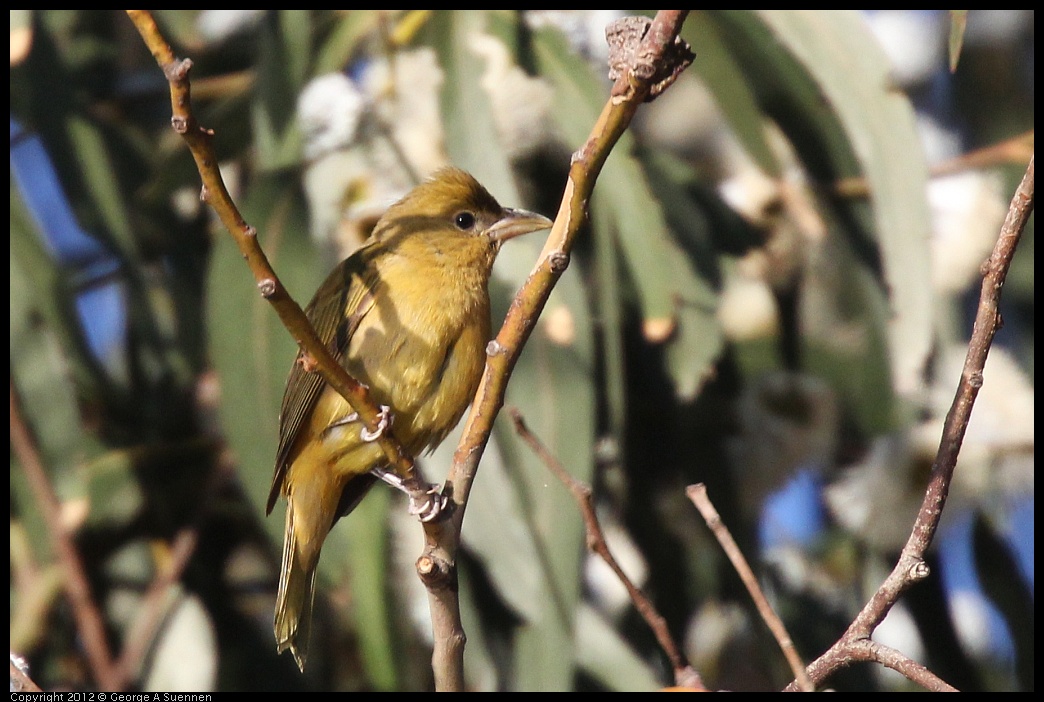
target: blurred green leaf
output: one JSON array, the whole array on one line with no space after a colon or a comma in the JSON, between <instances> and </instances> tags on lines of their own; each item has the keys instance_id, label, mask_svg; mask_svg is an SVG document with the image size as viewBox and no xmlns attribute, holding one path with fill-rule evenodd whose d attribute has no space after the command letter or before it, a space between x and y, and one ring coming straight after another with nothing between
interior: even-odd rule
<instances>
[{"instance_id":1,"label":"blurred green leaf","mask_svg":"<svg viewBox=\"0 0 1044 702\"><path fill-rule=\"evenodd\" d=\"M677 396L685 402L694 400L724 350L725 340L717 318L719 278L717 253L709 235L710 224L704 210L687 188L694 180L694 174L682 164L665 154L644 151L642 158L653 189L674 235L667 244L668 256L662 263L662 275L676 284L673 298L677 324L673 334L666 342L666 367L673 381Z\"/></svg>"},{"instance_id":2,"label":"blurred green leaf","mask_svg":"<svg viewBox=\"0 0 1044 702\"><path fill-rule=\"evenodd\" d=\"M394 575L390 553L395 546L389 542L388 513L392 503L392 489L388 486L378 483L352 513L332 530L323 550L327 567L322 570L328 576L336 574L335 585L346 581L350 584L352 608L350 614L359 638L362 660L369 678L375 689L386 692L400 689L405 667L401 663L402 656L407 655L396 635L395 618L395 590L391 581Z\"/></svg>"},{"instance_id":3,"label":"blurred green leaf","mask_svg":"<svg viewBox=\"0 0 1044 702\"><path fill-rule=\"evenodd\" d=\"M777 178L780 174L780 166L766 139L765 122L752 87L735 57L725 44L715 23L698 14L683 25L682 37L696 50L697 57L690 69L679 80L691 80L696 74L706 83L734 133L761 169L769 175Z\"/></svg>"},{"instance_id":4,"label":"blurred green leaf","mask_svg":"<svg viewBox=\"0 0 1044 702\"><path fill-rule=\"evenodd\" d=\"M503 201L517 201L518 197L513 175L498 134L489 94L482 85L483 74L488 67L475 51L472 43L484 29L484 14L471 11L443 11L435 13L425 28L433 35L433 44L444 72L443 83L440 93L440 112L442 116L447 151L453 164L470 172L489 190Z\"/></svg>"},{"instance_id":5,"label":"blurred green leaf","mask_svg":"<svg viewBox=\"0 0 1044 702\"><path fill-rule=\"evenodd\" d=\"M314 76L344 70L359 47L360 42L378 27L381 10L349 10L337 12L332 19L333 27L317 51Z\"/></svg>"},{"instance_id":6,"label":"blurred green leaf","mask_svg":"<svg viewBox=\"0 0 1044 702\"><path fill-rule=\"evenodd\" d=\"M666 221L662 189L652 187L641 162L631 154L635 147L633 136L625 133L608 159L596 185L592 201L594 237L613 236L619 248L621 265L628 273L628 282L637 289L645 336L654 343L667 340L670 350L669 368L680 396L691 398L722 348L722 339L714 315L716 296L712 284L690 265L680 253ZM536 54L541 75L547 76L556 87L556 118L571 144L582 144L598 116L608 91L596 81L588 65L562 44L558 33L542 30ZM601 210L611 213L607 218Z\"/></svg>"},{"instance_id":7,"label":"blurred green leaf","mask_svg":"<svg viewBox=\"0 0 1044 702\"><path fill-rule=\"evenodd\" d=\"M879 285L870 272L860 265L846 243L838 239L832 239L810 249L799 303L804 364L829 381L864 432L873 435L894 430L897 424L894 392L888 360L887 324L889 316L888 304Z\"/></svg>"},{"instance_id":8,"label":"blurred green leaf","mask_svg":"<svg viewBox=\"0 0 1044 702\"><path fill-rule=\"evenodd\" d=\"M110 156L110 146L105 141L97 127L86 120L73 116L67 122L68 133L74 151L74 161L81 166L84 189L90 194L95 210L98 214L105 229L124 257L131 260L138 260L138 243L135 238L125 200L116 176L117 170Z\"/></svg>"},{"instance_id":9,"label":"blurred green leaf","mask_svg":"<svg viewBox=\"0 0 1044 702\"><path fill-rule=\"evenodd\" d=\"M145 506L145 498L135 470L136 466L130 450L113 450L100 455L87 465L85 473L88 479L88 495L91 507L90 525L112 528L124 527L138 517Z\"/></svg>"},{"instance_id":10,"label":"blurred green leaf","mask_svg":"<svg viewBox=\"0 0 1044 702\"><path fill-rule=\"evenodd\" d=\"M297 165L302 158L302 137L296 121L296 99L305 81L310 64L311 30L307 10L282 10L268 15L260 24L258 74L251 111L255 142L260 167L264 170L276 170Z\"/></svg>"},{"instance_id":11,"label":"blurred green leaf","mask_svg":"<svg viewBox=\"0 0 1044 702\"><path fill-rule=\"evenodd\" d=\"M618 634L611 624L605 620L601 614L588 605L583 605L577 615L577 645L584 669L608 689L621 692L644 692L655 691L665 686L665 681L659 679L657 673L649 663L641 658Z\"/></svg>"},{"instance_id":12,"label":"blurred green leaf","mask_svg":"<svg viewBox=\"0 0 1044 702\"><path fill-rule=\"evenodd\" d=\"M634 145L633 137L624 133L603 167L593 194L592 207L608 208L613 214L617 242L621 249L621 259L638 294L644 321L653 325L670 326L675 321L672 297L676 285L685 286L685 281L675 282L660 274L662 265L668 258L668 233L659 204L649 189L640 165L631 155ZM552 30L537 31L536 60L539 73L550 81L555 88L554 115L568 143L578 145L585 143L592 126L597 120L608 93L605 84L598 83L587 63L568 48L561 34ZM594 236L603 236L609 233L596 231Z\"/></svg>"},{"instance_id":13,"label":"blurred green leaf","mask_svg":"<svg viewBox=\"0 0 1044 702\"><path fill-rule=\"evenodd\" d=\"M10 330L11 381L18 396L22 415L35 439L43 463L61 500L85 496L85 486L78 468L94 449L95 444L84 430L70 363L68 343L77 336L73 330L58 331L65 322L55 306L55 295L59 289L57 272L35 241L36 233L28 222L12 181L11 190Z\"/></svg>"}]
</instances>

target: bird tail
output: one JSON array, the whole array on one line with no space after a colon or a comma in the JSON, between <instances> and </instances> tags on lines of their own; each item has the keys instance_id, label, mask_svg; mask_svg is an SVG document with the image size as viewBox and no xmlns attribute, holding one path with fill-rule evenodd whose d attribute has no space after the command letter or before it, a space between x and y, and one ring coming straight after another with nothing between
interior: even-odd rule
<instances>
[{"instance_id":1,"label":"bird tail","mask_svg":"<svg viewBox=\"0 0 1044 702\"><path fill-rule=\"evenodd\" d=\"M283 556L274 617L274 629L278 653L290 650L299 668L303 672L306 662L311 630L312 611L315 593L315 583L318 549L312 549L309 556L298 546L298 534L295 528L293 499L288 499Z\"/></svg>"}]
</instances>

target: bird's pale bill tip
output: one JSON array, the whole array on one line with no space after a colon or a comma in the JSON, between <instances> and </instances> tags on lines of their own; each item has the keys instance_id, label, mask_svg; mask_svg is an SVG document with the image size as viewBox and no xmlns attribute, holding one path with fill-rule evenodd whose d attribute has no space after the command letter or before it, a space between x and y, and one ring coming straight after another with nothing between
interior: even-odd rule
<instances>
[{"instance_id":1,"label":"bird's pale bill tip","mask_svg":"<svg viewBox=\"0 0 1044 702\"><path fill-rule=\"evenodd\" d=\"M521 209L505 208L503 217L487 230L486 234L495 241L503 241L535 231L551 228L553 224L552 220L542 215Z\"/></svg>"}]
</instances>

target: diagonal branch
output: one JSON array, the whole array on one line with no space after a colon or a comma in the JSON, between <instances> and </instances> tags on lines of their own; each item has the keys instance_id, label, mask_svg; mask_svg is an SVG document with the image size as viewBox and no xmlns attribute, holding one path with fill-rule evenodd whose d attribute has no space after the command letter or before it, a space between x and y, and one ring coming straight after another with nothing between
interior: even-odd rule
<instances>
[{"instance_id":1,"label":"diagonal branch","mask_svg":"<svg viewBox=\"0 0 1044 702\"><path fill-rule=\"evenodd\" d=\"M788 663L797 678L796 682L802 692L814 692L815 688L805 671L805 667L783 622L771 606L754 573L710 499L705 484L699 483L688 487L685 492L701 514L747 589L759 613L775 638Z\"/></svg>"},{"instance_id":2,"label":"diagonal branch","mask_svg":"<svg viewBox=\"0 0 1044 702\"><path fill-rule=\"evenodd\" d=\"M867 653L874 648L863 645L904 591L929 575L924 556L936 533L975 400L982 385L985 362L994 337L1001 324L999 309L1000 294L1015 251L1034 206L1034 160L1031 156L1024 176L1014 195L991 256L983 265L983 282L965 362L954 399L944 421L942 435L923 501L909 538L894 568L839 641L809 666L808 673L819 684L836 670L858 660L878 660ZM945 689L950 687L936 678L929 689ZM880 661L905 674L903 669L889 665L888 659Z\"/></svg>"},{"instance_id":3,"label":"diagonal branch","mask_svg":"<svg viewBox=\"0 0 1044 702\"><path fill-rule=\"evenodd\" d=\"M649 598L640 590L626 574L610 551L596 513L590 486L574 478L544 444L528 428L521 413L515 408L508 408L517 433L567 489L576 501L585 525L587 545L589 549L603 559L626 589L636 609L653 632L659 644L671 662L677 686L705 690L701 677L689 663L671 634L666 621Z\"/></svg>"},{"instance_id":4,"label":"diagonal branch","mask_svg":"<svg viewBox=\"0 0 1044 702\"><path fill-rule=\"evenodd\" d=\"M464 504L496 416L502 406L508 378L554 286L568 266L571 252L580 229L586 220L591 195L597 178L608 155L653 87L653 74L641 79L633 69L620 75L604 108L585 143L573 156L560 208L548 239L533 270L513 300L500 331L487 348L487 363L447 480L454 484L457 504ZM664 53L680 30L688 11L659 11L635 54L642 56L645 63L662 62ZM461 509L453 518L459 523L463 516Z\"/></svg>"}]
</instances>

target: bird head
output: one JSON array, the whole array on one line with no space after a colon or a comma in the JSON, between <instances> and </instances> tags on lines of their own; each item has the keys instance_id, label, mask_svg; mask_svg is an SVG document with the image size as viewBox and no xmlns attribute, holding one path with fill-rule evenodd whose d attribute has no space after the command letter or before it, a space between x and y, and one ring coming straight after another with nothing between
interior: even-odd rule
<instances>
[{"instance_id":1,"label":"bird head","mask_svg":"<svg viewBox=\"0 0 1044 702\"><path fill-rule=\"evenodd\" d=\"M551 227L553 222L542 215L520 209L502 207L492 195L470 174L460 169L450 167L441 169L390 207L374 227L373 238L393 247L399 240L412 239L414 244L419 243L412 234L418 234L430 245L490 254L490 261L503 242L520 235Z\"/></svg>"}]
</instances>

